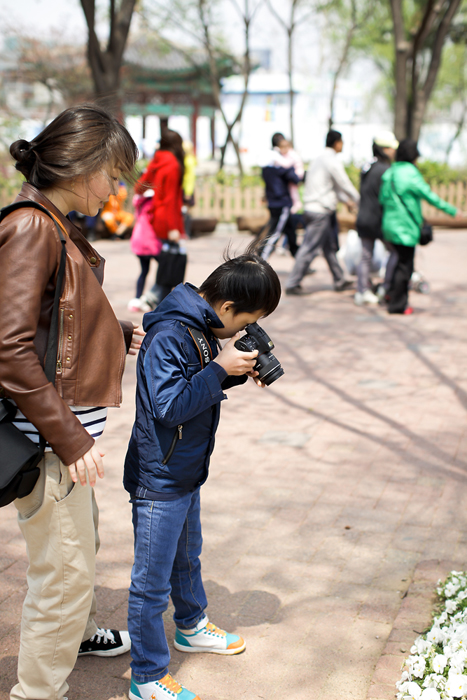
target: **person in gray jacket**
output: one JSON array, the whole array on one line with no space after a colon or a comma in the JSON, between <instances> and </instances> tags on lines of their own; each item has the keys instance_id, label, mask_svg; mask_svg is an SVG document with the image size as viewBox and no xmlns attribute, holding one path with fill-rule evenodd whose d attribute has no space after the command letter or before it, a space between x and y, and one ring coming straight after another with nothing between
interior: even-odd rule
<instances>
[{"instance_id":1,"label":"person in gray jacket","mask_svg":"<svg viewBox=\"0 0 467 700\"><path fill-rule=\"evenodd\" d=\"M304 218L306 229L304 238L295 258L295 263L286 285L286 294L298 295L302 293L300 283L317 251L321 248L333 277L335 291L342 291L352 283L346 279L336 256L337 248L333 235L332 218L337 208L338 200L356 206L360 200L360 196L348 177L343 165L336 155L343 150L343 141L341 132L332 130L327 133L325 150L311 165L306 175L304 197Z\"/></svg>"}]
</instances>

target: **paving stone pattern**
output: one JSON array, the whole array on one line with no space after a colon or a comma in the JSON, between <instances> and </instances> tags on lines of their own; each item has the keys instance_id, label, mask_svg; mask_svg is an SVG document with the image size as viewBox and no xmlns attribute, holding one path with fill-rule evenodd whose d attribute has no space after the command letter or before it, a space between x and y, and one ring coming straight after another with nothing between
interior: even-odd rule
<instances>
[{"instance_id":1,"label":"paving stone pattern","mask_svg":"<svg viewBox=\"0 0 467 700\"><path fill-rule=\"evenodd\" d=\"M417 252L417 266L432 284L432 295L411 295L416 312L412 317L388 316L383 309L355 308L351 292L333 293L324 260L315 261L316 273L304 279L309 296L283 298L275 315L263 320L286 374L270 387L260 390L252 383L231 391L224 405L209 480L202 489L204 544L202 563L212 621L247 638L247 651L237 657L173 653L170 672L203 700L265 699L270 700L388 700L400 673L401 645L408 648L417 633L401 626L400 611L418 595L405 595L416 571L439 568L438 560L463 569L467 560L466 419L467 398L466 309L467 232L435 232L435 243ZM121 485L123 460L134 414L135 359L129 358L124 379L124 402L121 410L110 410L107 428L100 444L106 451L106 477L97 487L102 545L97 566L98 624L124 627L132 556L131 510ZM16 523L14 505L0 510L0 700L6 700L15 679L21 607L25 592L26 557L24 545ZM122 700L128 696L130 655L113 659L81 658L70 678L69 700ZM129 318L125 304L132 297L139 267L126 242L98 242L97 247L107 259L105 288L120 318ZM213 236L188 242L190 259L187 279L197 284L222 260L222 252L231 237L234 251L240 251L250 238L225 225ZM284 283L291 266L291 258L274 255L271 261ZM429 615L433 590L426 584L422 614ZM170 608L165 615L168 639L173 640L174 630Z\"/></svg>"}]
</instances>

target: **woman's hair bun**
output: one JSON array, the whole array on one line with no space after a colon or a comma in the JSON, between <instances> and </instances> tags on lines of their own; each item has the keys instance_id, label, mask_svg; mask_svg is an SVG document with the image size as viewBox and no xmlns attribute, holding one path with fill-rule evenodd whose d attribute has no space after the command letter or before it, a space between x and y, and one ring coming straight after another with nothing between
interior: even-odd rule
<instances>
[{"instance_id":1,"label":"woman's hair bun","mask_svg":"<svg viewBox=\"0 0 467 700\"><path fill-rule=\"evenodd\" d=\"M33 145L28 141L24 139L21 139L14 142L10 147L10 153L16 162L16 169L22 173L28 179L31 170L36 160L37 156L33 149Z\"/></svg>"}]
</instances>

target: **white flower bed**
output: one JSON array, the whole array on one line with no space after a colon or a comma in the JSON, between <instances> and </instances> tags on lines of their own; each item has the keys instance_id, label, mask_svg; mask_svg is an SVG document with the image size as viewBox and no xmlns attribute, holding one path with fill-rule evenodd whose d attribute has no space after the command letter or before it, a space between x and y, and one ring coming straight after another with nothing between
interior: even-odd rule
<instances>
[{"instance_id":1,"label":"white flower bed","mask_svg":"<svg viewBox=\"0 0 467 700\"><path fill-rule=\"evenodd\" d=\"M442 601L441 612L434 620L430 630L417 638L410 651L412 655L404 662L401 680L397 684L397 700L448 700L452 698L467 698L467 573L452 571L444 583L439 580L437 592Z\"/></svg>"}]
</instances>

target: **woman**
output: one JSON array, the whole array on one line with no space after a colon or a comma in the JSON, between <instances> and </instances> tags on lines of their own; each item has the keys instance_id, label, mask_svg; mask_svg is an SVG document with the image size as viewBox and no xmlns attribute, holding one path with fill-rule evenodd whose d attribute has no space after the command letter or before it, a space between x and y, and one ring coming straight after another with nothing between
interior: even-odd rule
<instances>
[{"instance_id":1,"label":"woman","mask_svg":"<svg viewBox=\"0 0 467 700\"><path fill-rule=\"evenodd\" d=\"M182 211L183 201L183 192L182 185L185 171L184 160L185 155L183 149L181 136L176 132L166 128L162 133L159 148L135 187L135 194L143 194L148 188L154 191L150 219L156 235L162 242L167 241L177 242L185 235ZM149 302L158 303L171 291L171 287L156 284L144 300Z\"/></svg>"},{"instance_id":2,"label":"woman","mask_svg":"<svg viewBox=\"0 0 467 700\"><path fill-rule=\"evenodd\" d=\"M370 274L374 248L376 239L382 239L382 207L379 201L379 197L382 176L389 167L394 159L398 143L391 131L379 134L374 140L372 149L374 157L373 162L363 167L361 174L360 201L359 210L356 225L357 232L361 240L362 248L361 260L357 268L358 280L358 287L354 299L356 305L376 304L380 301L371 289L371 283Z\"/></svg>"},{"instance_id":3,"label":"woman","mask_svg":"<svg viewBox=\"0 0 467 700\"><path fill-rule=\"evenodd\" d=\"M392 314L413 314L413 308L408 306L408 293L410 280L413 272L415 246L419 243L421 226L423 222L420 200L424 199L434 206L452 216L461 215L454 206L443 200L431 190L415 165L419 154L416 142L410 139L401 141L396 152L396 162L383 174L380 195L380 201L383 207L383 220L382 227L384 238L393 245L398 255L398 259L389 291L388 311Z\"/></svg>"},{"instance_id":4,"label":"woman","mask_svg":"<svg viewBox=\"0 0 467 700\"><path fill-rule=\"evenodd\" d=\"M104 428L108 406L118 406L121 401L121 383L126 351L136 355L143 334L130 323L119 323L102 289L104 261L66 216L72 209L94 217L112 193L116 193L121 174L133 172L138 150L125 128L98 106L86 105L65 110L30 142L18 140L9 149L26 181L16 200L36 202L49 211L53 218L31 206L7 214L0 226L0 260L2 269L0 347L0 385L3 393L19 407L14 424L38 444L40 434L47 442L37 483L29 495L15 501L20 529L25 537L29 561L18 664L18 682L11 692L12 700L62 699L68 687L66 681L79 654L116 655L129 649L129 634L98 629L93 619L95 600L93 593L97 536L97 511L93 489L97 476L104 477L103 454L94 443ZM53 219L58 223L66 241L65 278L60 300L59 333L55 386L46 379L43 367L62 245Z\"/></svg>"}]
</instances>

